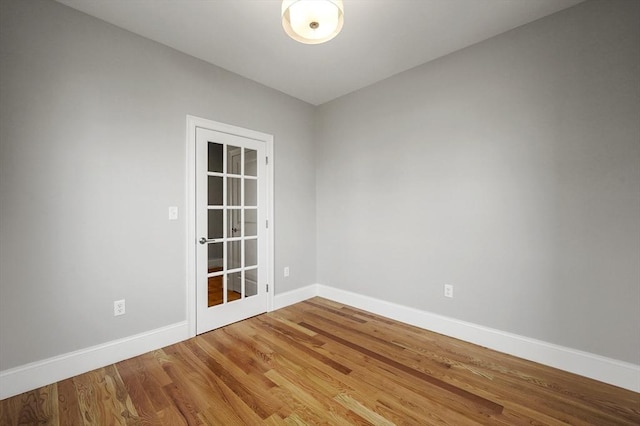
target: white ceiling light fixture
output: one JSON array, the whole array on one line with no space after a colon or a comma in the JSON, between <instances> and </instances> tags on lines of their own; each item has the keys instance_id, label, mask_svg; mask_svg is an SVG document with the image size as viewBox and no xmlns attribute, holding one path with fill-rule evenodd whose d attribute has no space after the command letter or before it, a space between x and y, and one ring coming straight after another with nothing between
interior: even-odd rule
<instances>
[{"instance_id":1,"label":"white ceiling light fixture","mask_svg":"<svg viewBox=\"0 0 640 426\"><path fill-rule=\"evenodd\" d=\"M285 31L293 39L302 43L309 44L318 44L323 43L332 39L340 32L343 26L343 4L342 0L284 0L282 4L282 24Z\"/></svg>"}]
</instances>

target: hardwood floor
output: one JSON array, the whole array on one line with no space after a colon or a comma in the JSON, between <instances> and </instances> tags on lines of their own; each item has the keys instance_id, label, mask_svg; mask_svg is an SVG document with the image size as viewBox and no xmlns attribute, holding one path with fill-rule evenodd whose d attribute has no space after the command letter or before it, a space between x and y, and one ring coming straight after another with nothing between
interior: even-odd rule
<instances>
[{"instance_id":1,"label":"hardwood floor","mask_svg":"<svg viewBox=\"0 0 640 426\"><path fill-rule=\"evenodd\" d=\"M482 424L515 425L640 425L640 394L577 376L426 331L320 298L314 299L237 323L177 344L5 400L0 403L0 425L46 424L55 425L259 425L352 424L469 425Z\"/></svg>"}]
</instances>

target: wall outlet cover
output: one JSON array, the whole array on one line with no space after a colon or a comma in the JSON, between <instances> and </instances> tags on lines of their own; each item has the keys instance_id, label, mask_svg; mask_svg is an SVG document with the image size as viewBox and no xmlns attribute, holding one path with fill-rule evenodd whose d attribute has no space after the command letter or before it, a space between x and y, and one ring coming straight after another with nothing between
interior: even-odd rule
<instances>
[{"instance_id":1,"label":"wall outlet cover","mask_svg":"<svg viewBox=\"0 0 640 426\"><path fill-rule=\"evenodd\" d=\"M453 298L453 286L454 285L446 284L444 286L444 296L448 298Z\"/></svg>"},{"instance_id":2,"label":"wall outlet cover","mask_svg":"<svg viewBox=\"0 0 640 426\"><path fill-rule=\"evenodd\" d=\"M171 206L168 208L168 212L169 220L177 220L178 218L178 207L176 206Z\"/></svg>"},{"instance_id":3,"label":"wall outlet cover","mask_svg":"<svg viewBox=\"0 0 640 426\"><path fill-rule=\"evenodd\" d=\"M126 314L125 313L125 301L123 298L122 300L114 301L114 316L118 316Z\"/></svg>"}]
</instances>

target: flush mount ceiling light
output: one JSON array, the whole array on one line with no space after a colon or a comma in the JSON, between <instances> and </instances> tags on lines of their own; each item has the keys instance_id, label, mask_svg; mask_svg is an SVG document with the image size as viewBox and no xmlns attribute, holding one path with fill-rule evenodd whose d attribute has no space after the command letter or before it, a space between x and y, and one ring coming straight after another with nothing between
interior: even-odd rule
<instances>
[{"instance_id":1,"label":"flush mount ceiling light","mask_svg":"<svg viewBox=\"0 0 640 426\"><path fill-rule=\"evenodd\" d=\"M282 24L285 31L293 39L302 43L309 44L318 44L323 43L332 39L340 32L343 26L343 4L342 0L284 0L282 4Z\"/></svg>"}]
</instances>

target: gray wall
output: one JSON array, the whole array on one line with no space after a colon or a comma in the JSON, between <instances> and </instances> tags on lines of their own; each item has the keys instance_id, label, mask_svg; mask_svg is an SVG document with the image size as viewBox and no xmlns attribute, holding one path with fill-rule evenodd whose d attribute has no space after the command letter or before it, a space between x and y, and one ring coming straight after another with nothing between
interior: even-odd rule
<instances>
[{"instance_id":1,"label":"gray wall","mask_svg":"<svg viewBox=\"0 0 640 426\"><path fill-rule=\"evenodd\" d=\"M275 135L275 174L276 268L290 265L292 273L288 280L276 279L276 293L315 283L315 178L312 140L314 107L51 1L0 1L0 236L0 371L185 320L186 234L186 153L185 130L187 113ZM125 297L128 314L114 319L112 302ZM180 220L169 222L167 209L171 205L179 206Z\"/></svg>"},{"instance_id":2,"label":"gray wall","mask_svg":"<svg viewBox=\"0 0 640 426\"><path fill-rule=\"evenodd\" d=\"M275 134L276 293L318 282L441 314L631 362L640 363L640 169L638 3L634 1L591 1L407 72L316 109L270 89L50 1L0 1L0 371L185 320L185 114L190 114ZM113 318L112 301L125 297L128 315ZM180 221L167 221L167 206L180 206ZM455 299L442 298L442 284L455 284ZM291 277L280 279L283 266L291 266Z\"/></svg>"},{"instance_id":3,"label":"gray wall","mask_svg":"<svg viewBox=\"0 0 640 426\"><path fill-rule=\"evenodd\" d=\"M411 70L319 107L317 157L318 282L412 307L629 362L640 364L640 53L640 1L590 1ZM443 284L454 284L454 299L443 298Z\"/></svg>"}]
</instances>

